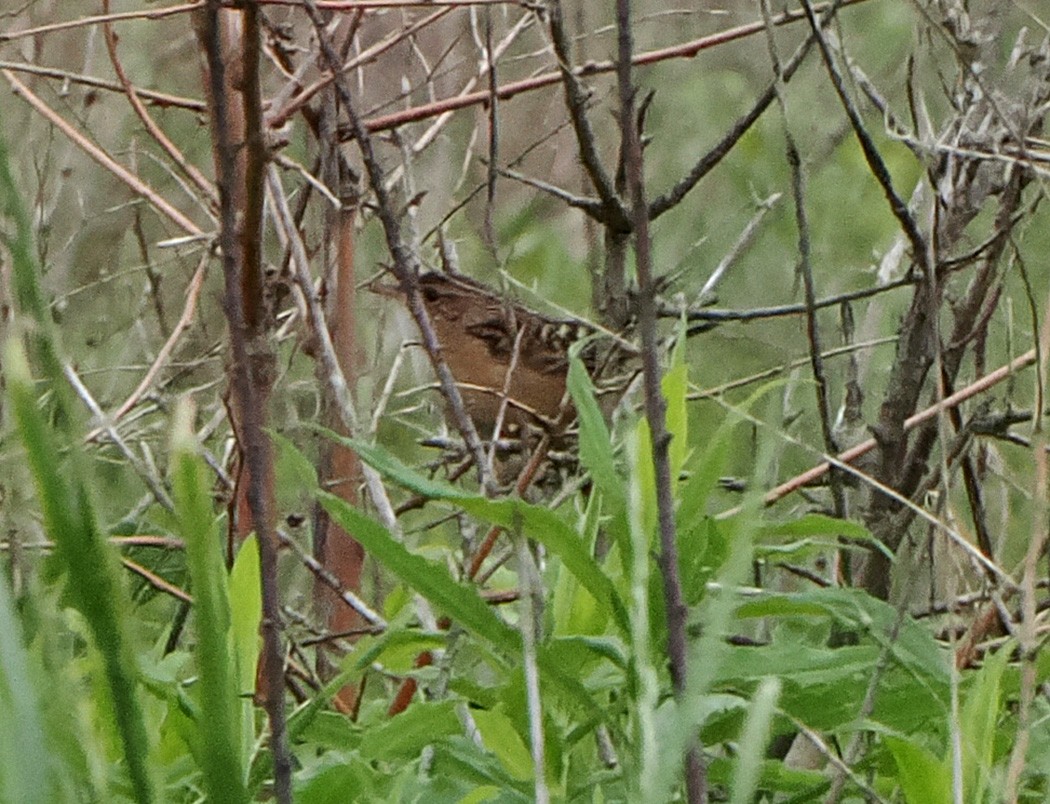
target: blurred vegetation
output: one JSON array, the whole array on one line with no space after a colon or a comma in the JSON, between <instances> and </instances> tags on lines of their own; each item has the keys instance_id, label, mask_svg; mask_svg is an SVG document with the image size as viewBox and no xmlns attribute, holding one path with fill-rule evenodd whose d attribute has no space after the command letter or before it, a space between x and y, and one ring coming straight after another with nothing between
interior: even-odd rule
<instances>
[{"instance_id":1,"label":"blurred vegetation","mask_svg":"<svg viewBox=\"0 0 1050 804\"><path fill-rule=\"evenodd\" d=\"M276 374L269 410L279 531L291 544L279 557L296 801L533 801L545 785L553 801L682 801L682 754L699 735L711 801L1044 801L1050 790L1045 610L1047 502L1042 376L1029 368L965 403L920 462L931 485L909 502L923 511L887 547L871 515L877 457L843 482L844 512L824 482L765 506L765 492L826 458L804 313L726 322L685 337L685 313L739 312L804 302L787 131L800 152L813 284L820 300L910 277L916 282L815 312L826 355L830 411L842 450L868 438L895 383L896 340L923 278L814 47L773 104L697 188L652 224L653 261L660 278L680 568L688 611L690 678L677 701L670 689L649 437L636 387L605 422L579 362L569 384L582 421L566 472L523 496L488 497L426 438L456 441L413 324L400 305L365 288L392 261L365 181L355 229L357 372L350 383L359 430L347 441L329 430L330 393L269 203L264 241ZM81 136L133 173L206 233L191 238L14 91L0 95L0 341L0 801L242 801L273 796L266 715L253 699L259 653L259 558L251 538L224 564L235 447L225 399L230 368L215 209L162 152L119 88L89 86L82 78L117 80L98 21L35 30L88 14L78 5L37 0L0 14L0 71L7 87L22 82ZM951 390L958 390L1043 342L1050 229L1043 197L1050 146L1040 131L1050 86L1046 20L1033 2L976 10L948 0L866 0L840 9L829 29L839 70L898 192L944 266L997 238L1008 242ZM374 133L409 243L429 270L442 268L439 235L463 272L543 315L602 323L591 286L605 255L601 226L535 183L593 196L558 84L498 102L498 165L533 181L501 176L488 198L489 107L483 104ZM635 70L641 92L655 91L645 124L646 190L650 201L675 184L753 105L772 80L769 35L783 63L811 33L805 19ZM485 39L507 43L495 70L498 85L556 69L545 15L512 3L456 6L346 76L367 119L457 95L485 62ZM115 23L122 67L136 87L190 100L148 105L150 115L192 165L214 177L199 45L186 12L150 19L153 4L115 3L112 12L142 12ZM290 206L306 199L300 228L319 287L330 291L335 251L330 204L314 189L327 140L311 127L334 97L323 91L270 138ZM314 606L316 577L298 556L310 552L321 506L367 549L361 596L383 622L334 636ZM301 8L267 4L262 88L271 114L290 90L319 78L316 35ZM681 6L649 0L633 8L636 51L668 47L762 20L761 4ZM446 6L345 10L333 25L351 58ZM361 456L401 514L393 527L370 495L357 507L335 495L321 455L340 443ZM612 59L616 46L613 4L564 4L577 65ZM615 75L586 76L598 149L612 174L619 151ZM997 216L1005 191L972 194L980 206L954 238L938 232L962 192L1016 174L1026 181L1007 228ZM943 347L985 251L944 273L934 319ZM135 404L115 418L174 332L202 259L209 265L194 315ZM874 552L898 552L888 600L850 583L849 575ZM474 547L494 525L503 528L490 577L478 583L465 571ZM699 292L754 220L757 225L708 299ZM526 705L533 663L542 693L541 747ZM353 714L330 703L349 684L363 689ZM387 714L406 678L420 686L402 713ZM935 367L922 380L919 410L939 399ZM974 555L979 520L993 537L983 567ZM973 422L1028 411L987 433ZM357 146L342 141L337 152L360 172ZM966 460L977 474L980 507L962 475ZM981 185L949 181L953 164ZM888 104L876 109L860 73ZM981 102L990 109L982 122L966 117Z\"/></svg>"}]
</instances>

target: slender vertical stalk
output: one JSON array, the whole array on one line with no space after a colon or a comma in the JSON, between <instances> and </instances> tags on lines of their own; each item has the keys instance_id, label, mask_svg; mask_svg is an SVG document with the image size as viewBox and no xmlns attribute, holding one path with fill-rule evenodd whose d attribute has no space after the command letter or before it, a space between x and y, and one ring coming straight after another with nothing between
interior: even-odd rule
<instances>
[{"instance_id":1,"label":"slender vertical stalk","mask_svg":"<svg viewBox=\"0 0 1050 804\"><path fill-rule=\"evenodd\" d=\"M687 610L680 581L669 450L671 436L666 427L666 404L661 389L661 375L656 328L655 284L653 277L648 208L645 195L641 141L635 118L635 93L631 75L632 38L629 0L617 0L618 58L617 72L620 103L620 124L629 204L635 240L636 266L639 288L637 303L638 326L641 336L645 409L651 432L660 543L659 567L662 576L668 635L668 651L673 689L676 697L680 700L687 683L687 649L686 628ZM687 751L685 775L687 799L693 804L706 801L706 774L698 741L693 741Z\"/></svg>"},{"instance_id":2,"label":"slender vertical stalk","mask_svg":"<svg viewBox=\"0 0 1050 804\"><path fill-rule=\"evenodd\" d=\"M200 13L199 33L207 60L213 146L220 200L220 243L224 276L224 309L229 326L232 357L231 384L248 481L247 502L260 550L260 579L263 611L262 630L263 642L261 691L270 724L270 746L274 763L274 796L280 804L291 803L291 757L287 742L287 728L283 692L283 658L279 593L277 581L277 547L273 524L272 501L267 491L272 482L272 463L269 443L264 431L266 393L253 369L258 361L249 346L249 338L256 344L262 323L255 312L248 316L245 308L257 309L244 292L259 290L258 282L245 276L259 269L257 242L244 249L245 243L261 234L261 201L240 204L248 194L261 194L261 165L253 165L243 173L238 162L242 144L234 141L230 131L232 118L227 71L220 34L221 2L213 0ZM254 3L248 3L242 15L244 44L242 53L252 65L243 71L243 80L256 85L243 93L244 112L250 124L260 126L262 121L255 106L258 101L258 9ZM258 140L248 136L247 158L250 163L261 157Z\"/></svg>"}]
</instances>

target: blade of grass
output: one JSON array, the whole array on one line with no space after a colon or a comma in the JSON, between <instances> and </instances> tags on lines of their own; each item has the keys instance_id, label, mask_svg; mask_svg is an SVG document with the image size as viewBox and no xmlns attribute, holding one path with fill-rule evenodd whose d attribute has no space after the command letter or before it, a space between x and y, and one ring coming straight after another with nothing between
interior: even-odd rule
<instances>
[{"instance_id":1,"label":"blade of grass","mask_svg":"<svg viewBox=\"0 0 1050 804\"><path fill-rule=\"evenodd\" d=\"M196 654L199 673L198 685L200 706L198 725L200 755L205 787L210 801L235 803L248 801L241 761L239 712L241 707L234 671L229 660L229 641L231 621L225 568L212 512L206 472L192 431L192 412L188 400L182 400L176 412L172 441L173 489L178 527L185 544L193 591L197 636Z\"/></svg>"},{"instance_id":2,"label":"blade of grass","mask_svg":"<svg viewBox=\"0 0 1050 804\"><path fill-rule=\"evenodd\" d=\"M0 572L0 800L33 804L54 801L57 793L51 756L46 747L38 687L31 675L25 648L22 643L21 629L12 604L6 577Z\"/></svg>"},{"instance_id":3,"label":"blade of grass","mask_svg":"<svg viewBox=\"0 0 1050 804\"><path fill-rule=\"evenodd\" d=\"M464 628L487 642L516 661L521 662L521 633L502 621L482 599L472 587L456 582L444 566L427 560L411 552L391 535L384 527L341 499L326 492L318 491L318 499L337 523L363 545L369 555ZM547 649L541 649L538 658L539 667L568 701L590 713L602 713L597 703L571 671L552 659Z\"/></svg>"},{"instance_id":4,"label":"blade of grass","mask_svg":"<svg viewBox=\"0 0 1050 804\"><path fill-rule=\"evenodd\" d=\"M0 240L7 248L12 258L12 278L18 304L17 329L23 333L44 378L44 391L50 391L51 420L38 408L28 360L21 344L14 338L6 344L4 362L14 417L41 503L45 528L56 544L56 555L67 572L67 586L72 604L84 615L102 659L115 719L135 800L146 803L155 799L148 757L150 744L137 695L138 668L122 613L130 606L120 582L116 560L97 523L88 486L89 472L81 465L75 432L76 410L63 375L57 335L39 283L39 270L32 255L30 222L11 175L6 146L0 136L0 211L14 225L12 234L7 226L0 226Z\"/></svg>"},{"instance_id":5,"label":"blade of grass","mask_svg":"<svg viewBox=\"0 0 1050 804\"><path fill-rule=\"evenodd\" d=\"M77 470L62 471L63 461L57 440L37 405L25 355L18 343L12 340L7 345L4 362L12 409L41 504L45 529L55 543L55 553L66 572L69 598L75 608L84 616L101 656L112 701L115 719L136 801L144 802L155 800L148 758L150 744L137 695L137 660L131 646L122 612L131 607L120 581L115 558L98 526L83 477Z\"/></svg>"},{"instance_id":6,"label":"blade of grass","mask_svg":"<svg viewBox=\"0 0 1050 804\"><path fill-rule=\"evenodd\" d=\"M382 474L405 488L430 499L452 502L467 512L512 531L521 529L526 536L541 543L559 558L594 598L610 612L624 633L628 630L626 610L612 583L588 552L579 534L554 512L516 498L495 500L464 491L454 486L429 479L415 472L380 447L340 436L319 426L318 431L345 444L356 452L363 460Z\"/></svg>"}]
</instances>

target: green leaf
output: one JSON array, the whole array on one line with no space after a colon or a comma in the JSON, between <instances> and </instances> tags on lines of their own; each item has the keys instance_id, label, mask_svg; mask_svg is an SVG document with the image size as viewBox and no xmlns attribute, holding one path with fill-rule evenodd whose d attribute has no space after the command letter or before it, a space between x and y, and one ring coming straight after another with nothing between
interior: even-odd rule
<instances>
[{"instance_id":1,"label":"green leaf","mask_svg":"<svg viewBox=\"0 0 1050 804\"><path fill-rule=\"evenodd\" d=\"M1002 683L1005 670L1012 651L1010 645L1005 645L988 657L974 679L966 697L960 718L963 767L963 787L966 801L984 801L993 764L993 751L997 733L997 723L1004 706L1002 698Z\"/></svg>"},{"instance_id":2,"label":"green leaf","mask_svg":"<svg viewBox=\"0 0 1050 804\"><path fill-rule=\"evenodd\" d=\"M228 582L231 617L231 637L237 672L237 687L241 695L250 695L254 690L258 659L261 647L260 629L262 617L261 592L259 582L260 559L256 537L251 534L241 545L235 558Z\"/></svg>"},{"instance_id":3,"label":"green leaf","mask_svg":"<svg viewBox=\"0 0 1050 804\"><path fill-rule=\"evenodd\" d=\"M936 684L946 684L948 677L947 655L930 633L910 618L906 618L898 625L898 614L892 606L857 589L830 588L795 594L765 593L737 607L737 616L746 617L797 616L810 617L814 616L831 618L846 628L868 636L880 647L885 646L900 665Z\"/></svg>"},{"instance_id":4,"label":"green leaf","mask_svg":"<svg viewBox=\"0 0 1050 804\"><path fill-rule=\"evenodd\" d=\"M554 622L553 633L557 635L584 634L600 634L605 630L609 612L598 604L595 598L580 583L564 564L559 564L552 599L553 618ZM592 556L598 535L601 492L595 490L589 497L584 519L582 541L588 554Z\"/></svg>"},{"instance_id":5,"label":"green leaf","mask_svg":"<svg viewBox=\"0 0 1050 804\"><path fill-rule=\"evenodd\" d=\"M475 588L459 583L453 579L444 565L429 561L411 552L380 525L343 500L326 492L318 492L318 498L337 524L356 539L374 559L465 629L486 641L518 664L521 660L521 635L502 621L480 597ZM600 712L599 707L570 668L563 667L551 659L549 651L541 648L537 662L544 674L569 701L589 712Z\"/></svg>"},{"instance_id":6,"label":"green leaf","mask_svg":"<svg viewBox=\"0 0 1050 804\"><path fill-rule=\"evenodd\" d=\"M518 732L510 718L498 711L482 710L474 710L471 714L481 736L484 746L495 754L508 774L515 779L525 781L533 779L533 763L529 749Z\"/></svg>"},{"instance_id":7,"label":"green leaf","mask_svg":"<svg viewBox=\"0 0 1050 804\"><path fill-rule=\"evenodd\" d=\"M585 368L576 353L582 344L576 344L571 350L567 386L576 408L579 425L579 457L581 465L589 472L597 490L607 519L605 527L612 541L619 549L623 561L629 563L630 543L626 512L626 484L618 468L610 434L595 398L595 389Z\"/></svg>"},{"instance_id":8,"label":"green leaf","mask_svg":"<svg viewBox=\"0 0 1050 804\"><path fill-rule=\"evenodd\" d=\"M217 802L244 802L248 799L241 756L239 712L242 703L237 694L237 680L229 659L230 611L220 539L212 514L207 475L199 455L192 429L192 416L187 400L182 400L176 413L172 444L172 486L179 531L185 544L192 585L197 633L196 651L199 677L200 716L197 723L201 766L209 800Z\"/></svg>"},{"instance_id":9,"label":"green leaf","mask_svg":"<svg viewBox=\"0 0 1050 804\"><path fill-rule=\"evenodd\" d=\"M761 541L772 541L787 538L814 536L843 537L874 546L890 558L894 555L873 537L868 529L860 523L817 513L809 513L784 522L767 524L761 528L757 537Z\"/></svg>"},{"instance_id":10,"label":"green leaf","mask_svg":"<svg viewBox=\"0 0 1050 804\"><path fill-rule=\"evenodd\" d=\"M567 385L575 406L579 423L579 461L590 473L595 485L603 494L609 512L614 514L622 511L626 503L624 483L617 470L610 434L595 398L594 386L581 360L574 355L570 360Z\"/></svg>"},{"instance_id":11,"label":"green leaf","mask_svg":"<svg viewBox=\"0 0 1050 804\"><path fill-rule=\"evenodd\" d=\"M124 615L131 605L120 582L115 556L98 525L83 474L75 462L76 445L67 445L74 454L74 461L64 461L55 435L37 406L24 353L15 340L7 343L4 362L14 417L41 503L45 529L56 545L55 555L65 570L69 597L74 607L84 616L101 656L106 680L111 696L115 720L135 797L140 802L151 802L154 797L149 757L150 742L143 720L137 692L138 670Z\"/></svg>"},{"instance_id":12,"label":"green leaf","mask_svg":"<svg viewBox=\"0 0 1050 804\"><path fill-rule=\"evenodd\" d=\"M886 735L884 741L893 757L898 769L898 780L907 804L948 804L952 801L950 768L925 748L912 740L900 737ZM968 799L976 802L982 799Z\"/></svg>"},{"instance_id":13,"label":"green leaf","mask_svg":"<svg viewBox=\"0 0 1050 804\"><path fill-rule=\"evenodd\" d=\"M466 511L512 532L520 531L547 547L580 582L594 598L610 611L622 629L627 630L626 612L614 586L587 550L579 534L564 522L557 513L516 498L492 500L419 475L380 447L341 437L334 433L318 428L356 451L363 460L381 473L409 490L429 498L451 502Z\"/></svg>"},{"instance_id":14,"label":"green leaf","mask_svg":"<svg viewBox=\"0 0 1050 804\"><path fill-rule=\"evenodd\" d=\"M369 555L463 627L487 640L501 650L513 655L520 652L520 635L502 621L478 595L474 588L457 582L453 579L444 565L429 561L412 553L392 537L386 529L340 498L323 491L318 493L319 500L336 522L362 544Z\"/></svg>"},{"instance_id":15,"label":"green leaf","mask_svg":"<svg viewBox=\"0 0 1050 804\"><path fill-rule=\"evenodd\" d=\"M241 544L234 561L227 583L231 622L229 636L231 653L234 660L236 690L241 699L240 718L242 763L249 763L255 746L255 735L252 697L254 692L257 666L261 649L260 629L262 617L262 607L260 581L260 560L256 537L252 534Z\"/></svg>"},{"instance_id":16,"label":"green leaf","mask_svg":"<svg viewBox=\"0 0 1050 804\"><path fill-rule=\"evenodd\" d=\"M22 643L21 628L15 615L5 574L0 571L0 801L21 802L29 804L57 801L57 788L52 761L45 737L39 691L30 670L28 655Z\"/></svg>"},{"instance_id":17,"label":"green leaf","mask_svg":"<svg viewBox=\"0 0 1050 804\"><path fill-rule=\"evenodd\" d=\"M402 761L416 757L427 746L444 737L461 733L462 727L456 714L457 702L449 700L433 702L418 702L402 713L369 729L367 739L362 741L360 748L361 755L365 760Z\"/></svg>"},{"instance_id":18,"label":"green leaf","mask_svg":"<svg viewBox=\"0 0 1050 804\"><path fill-rule=\"evenodd\" d=\"M630 452L631 462L629 479L631 504L635 509L632 513L632 527L637 527L640 534L645 535L644 543L647 547L646 553L653 549L653 543L656 538L658 512L656 494L655 467L653 461L651 430L647 419L642 418L637 421L633 435L635 448ZM632 537L632 549L640 549L636 533Z\"/></svg>"},{"instance_id":19,"label":"green leaf","mask_svg":"<svg viewBox=\"0 0 1050 804\"><path fill-rule=\"evenodd\" d=\"M493 755L485 751L473 742L464 738L453 738L434 745L433 777L455 779L471 783L475 788L490 785L498 787L500 791L499 802L518 802L525 804L532 801L532 785L510 775Z\"/></svg>"},{"instance_id":20,"label":"green leaf","mask_svg":"<svg viewBox=\"0 0 1050 804\"><path fill-rule=\"evenodd\" d=\"M681 319L668 371L663 376L661 386L667 405L666 416L666 427L671 439L668 449L672 482L672 487L676 489L689 452L687 404L688 380L688 366L686 362L687 339L685 332L684 320Z\"/></svg>"}]
</instances>

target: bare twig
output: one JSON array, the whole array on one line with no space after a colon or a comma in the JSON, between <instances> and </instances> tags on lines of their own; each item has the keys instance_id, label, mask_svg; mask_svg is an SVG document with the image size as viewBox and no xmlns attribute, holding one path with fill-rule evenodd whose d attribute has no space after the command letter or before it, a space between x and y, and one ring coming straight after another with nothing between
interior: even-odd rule
<instances>
[{"instance_id":1,"label":"bare twig","mask_svg":"<svg viewBox=\"0 0 1050 804\"><path fill-rule=\"evenodd\" d=\"M653 276L649 224L649 208L646 201L641 136L636 123L635 88L632 83L631 58L633 48L629 0L617 0L619 121L631 221L634 234L638 283L637 312L642 344L643 381L646 417L650 426L658 514L660 553L658 560L661 573L668 632L667 645L672 683L675 695L680 701L688 681L686 624L687 610L680 580L669 448L671 438L666 422L666 402L662 394L659 349L656 327L655 281ZM707 780L698 736L688 746L685 761L685 784L689 804L701 804L707 800Z\"/></svg>"},{"instance_id":2,"label":"bare twig","mask_svg":"<svg viewBox=\"0 0 1050 804\"><path fill-rule=\"evenodd\" d=\"M488 102L490 97L488 89L422 105L386 115L374 117L363 121L367 131L374 133L460 109ZM759 33L764 29L764 22L758 21L676 46L639 54L633 58L632 64L640 66L677 58L691 59L704 50ZM519 94L557 84L564 79L561 70L505 84L497 90L499 99L505 100ZM591 62L575 69L576 74L581 77L613 72L617 69L614 61ZM774 25L788 24L803 18L799 12L789 12L774 18ZM654 204L658 215L667 210L658 198ZM839 6L853 5L867 0L844 0ZM751 120L733 139L734 144L754 120ZM829 5L825 4L816 7L819 14ZM730 148L725 148L715 161L719 161ZM773 100L771 94L762 110ZM704 175L713 164L705 166ZM792 58L785 70L794 63ZM666 208L676 205L676 201Z\"/></svg>"},{"instance_id":3,"label":"bare twig","mask_svg":"<svg viewBox=\"0 0 1050 804\"><path fill-rule=\"evenodd\" d=\"M205 6L205 0L162 8L118 13L107 13L65 21L14 31L0 32L0 43L28 37L38 37L45 34L66 30L93 26L102 23L130 20L153 20L194 11Z\"/></svg>"},{"instance_id":4,"label":"bare twig","mask_svg":"<svg viewBox=\"0 0 1050 804\"><path fill-rule=\"evenodd\" d=\"M561 2L554 0L549 7L550 31L555 53L558 59L565 97L565 102L571 118L578 145L580 157L591 183L598 195L602 211L603 223L619 232L629 231L629 214L618 195L612 179L601 162L598 152L596 136L587 116L587 107L589 98L572 66L569 50L569 37L565 30Z\"/></svg>"},{"instance_id":5,"label":"bare twig","mask_svg":"<svg viewBox=\"0 0 1050 804\"><path fill-rule=\"evenodd\" d=\"M817 412L826 454L836 454L839 450L833 431L830 408L828 382L823 363L821 335L816 312L816 293L811 261L810 232L805 202L805 178L801 157L788 121L787 108L783 90L783 70L775 42L769 0L762 0L762 13L767 22L767 43L774 71L774 90L782 122L787 160L791 173L792 198L794 203L798 248L798 270L802 278L806 308L806 329L809 345L811 371L814 379ZM830 481L836 516L846 516L846 502L840 478L832 471Z\"/></svg>"},{"instance_id":6,"label":"bare twig","mask_svg":"<svg viewBox=\"0 0 1050 804\"><path fill-rule=\"evenodd\" d=\"M142 197L159 212L189 234L200 236L204 231L135 175L114 160L100 148L89 140L47 105L8 69L0 70L16 94L24 99L42 116L63 132L67 137L96 162L123 182L137 195Z\"/></svg>"},{"instance_id":7,"label":"bare twig","mask_svg":"<svg viewBox=\"0 0 1050 804\"><path fill-rule=\"evenodd\" d=\"M101 408L75 371L70 365L64 367L65 376L77 394L100 423L99 430L104 431L109 439L114 443L134 470L144 481L157 502L169 512L174 511L174 505L164 486L162 479L141 462L117 430L113 422L108 420Z\"/></svg>"},{"instance_id":8,"label":"bare twig","mask_svg":"<svg viewBox=\"0 0 1050 804\"><path fill-rule=\"evenodd\" d=\"M180 338L193 320L211 255L206 252L201 258L196 270L187 287L183 311L179 320L138 385L110 417L110 422L115 426L138 402L153 383L157 375L170 358ZM103 428L97 427L85 436L85 441L93 441L101 432Z\"/></svg>"},{"instance_id":9,"label":"bare twig","mask_svg":"<svg viewBox=\"0 0 1050 804\"><path fill-rule=\"evenodd\" d=\"M193 164L188 161L179 149L164 132L149 113L140 99L136 89L128 77L117 52L117 38L111 22L107 21L103 26L107 48L111 63L130 105L149 133L162 149L208 200L212 207L217 207L218 198L214 187ZM103 0L103 11L109 15L110 0Z\"/></svg>"},{"instance_id":10,"label":"bare twig","mask_svg":"<svg viewBox=\"0 0 1050 804\"><path fill-rule=\"evenodd\" d=\"M376 199L377 214L382 224L388 249L393 259L392 268L406 297L408 307L421 332L423 342L435 370L444 395L450 406L454 420L475 462L480 483L484 489L491 490L492 484L486 465L484 450L472 419L467 413L459 388L441 353L441 348L418 288L418 261L403 240L394 205L386 188L384 173L373 147L371 138L356 110L356 105L342 75L337 74L335 80L336 90L360 150L369 182ZM326 36L322 22L312 0L306 0L306 7L316 30L322 51L330 69L334 72L338 70L339 60Z\"/></svg>"},{"instance_id":11,"label":"bare twig","mask_svg":"<svg viewBox=\"0 0 1050 804\"><path fill-rule=\"evenodd\" d=\"M1011 377L1017 372L1035 363L1037 354L1036 349L1031 349L1007 364L977 380L971 384L908 418L904 423L904 431L906 432L935 417L948 408L954 407ZM826 461L790 479L768 492L764 499L765 505L770 505L820 478L830 470L831 463ZM849 464L876 447L876 440L872 437L846 450L835 457L835 463ZM740 509L732 509L719 516L727 516L735 513Z\"/></svg>"},{"instance_id":12,"label":"bare twig","mask_svg":"<svg viewBox=\"0 0 1050 804\"><path fill-rule=\"evenodd\" d=\"M914 259L923 269L924 274L930 268L926 240L908 209L907 205L894 188L891 175L845 88L844 81L832 58L829 45L823 29L827 19L827 14L818 22L817 13L810 0L801 0L820 50L829 76L838 95L873 175L880 185L894 215L904 231L911 245Z\"/></svg>"},{"instance_id":13,"label":"bare twig","mask_svg":"<svg viewBox=\"0 0 1050 804\"><path fill-rule=\"evenodd\" d=\"M0 60L0 69L5 69L15 73L22 73L52 78L78 85L120 93L125 91L121 83L65 70L22 62ZM179 108L198 113L206 112L206 104L202 101L169 94L143 88L136 87L135 91L138 96L154 106Z\"/></svg>"},{"instance_id":14,"label":"bare twig","mask_svg":"<svg viewBox=\"0 0 1050 804\"><path fill-rule=\"evenodd\" d=\"M273 471L269 443L265 433L264 391L260 390L252 370L256 363L249 351L250 323L245 311L247 301L244 297L243 273L259 266L245 264L248 256L239 247L239 231L260 232L261 220L244 220L242 230L237 221L248 212L235 206L246 191L257 192L262 189L235 185L240 174L237 165L241 143L233 142L228 78L220 30L221 2L213 0L199 14L199 36L207 58L212 130L221 213L220 241L225 283L224 307L229 326L233 363L230 374L239 416L240 437L249 480L247 499L259 546L263 617L261 627L263 638L262 664L265 687L263 697L270 724L270 744L274 765L274 793L279 804L291 804L292 757L289 751L283 689L283 662L280 597L277 585L277 549L272 501L267 490ZM244 45L243 56L257 59L258 36L257 4L249 3L244 14L242 37L255 40ZM261 111L246 107L244 116L260 127L255 136L261 135ZM249 97L258 98L258 86L245 94L246 106ZM261 182L261 165L251 169ZM257 203L254 208L261 216L262 204Z\"/></svg>"},{"instance_id":15,"label":"bare twig","mask_svg":"<svg viewBox=\"0 0 1050 804\"><path fill-rule=\"evenodd\" d=\"M153 587L189 605L193 604L193 597L183 590L137 562L125 557L120 557L121 564L128 570L142 578Z\"/></svg>"},{"instance_id":16,"label":"bare twig","mask_svg":"<svg viewBox=\"0 0 1050 804\"><path fill-rule=\"evenodd\" d=\"M364 633L377 633L385 630L388 626L384 618L373 609L351 590L347 589L334 574L327 569L315 558L307 552L290 536L278 528L276 532L281 544L292 549L300 560L318 580L334 592L337 597L347 606L362 617L369 625Z\"/></svg>"}]
</instances>

